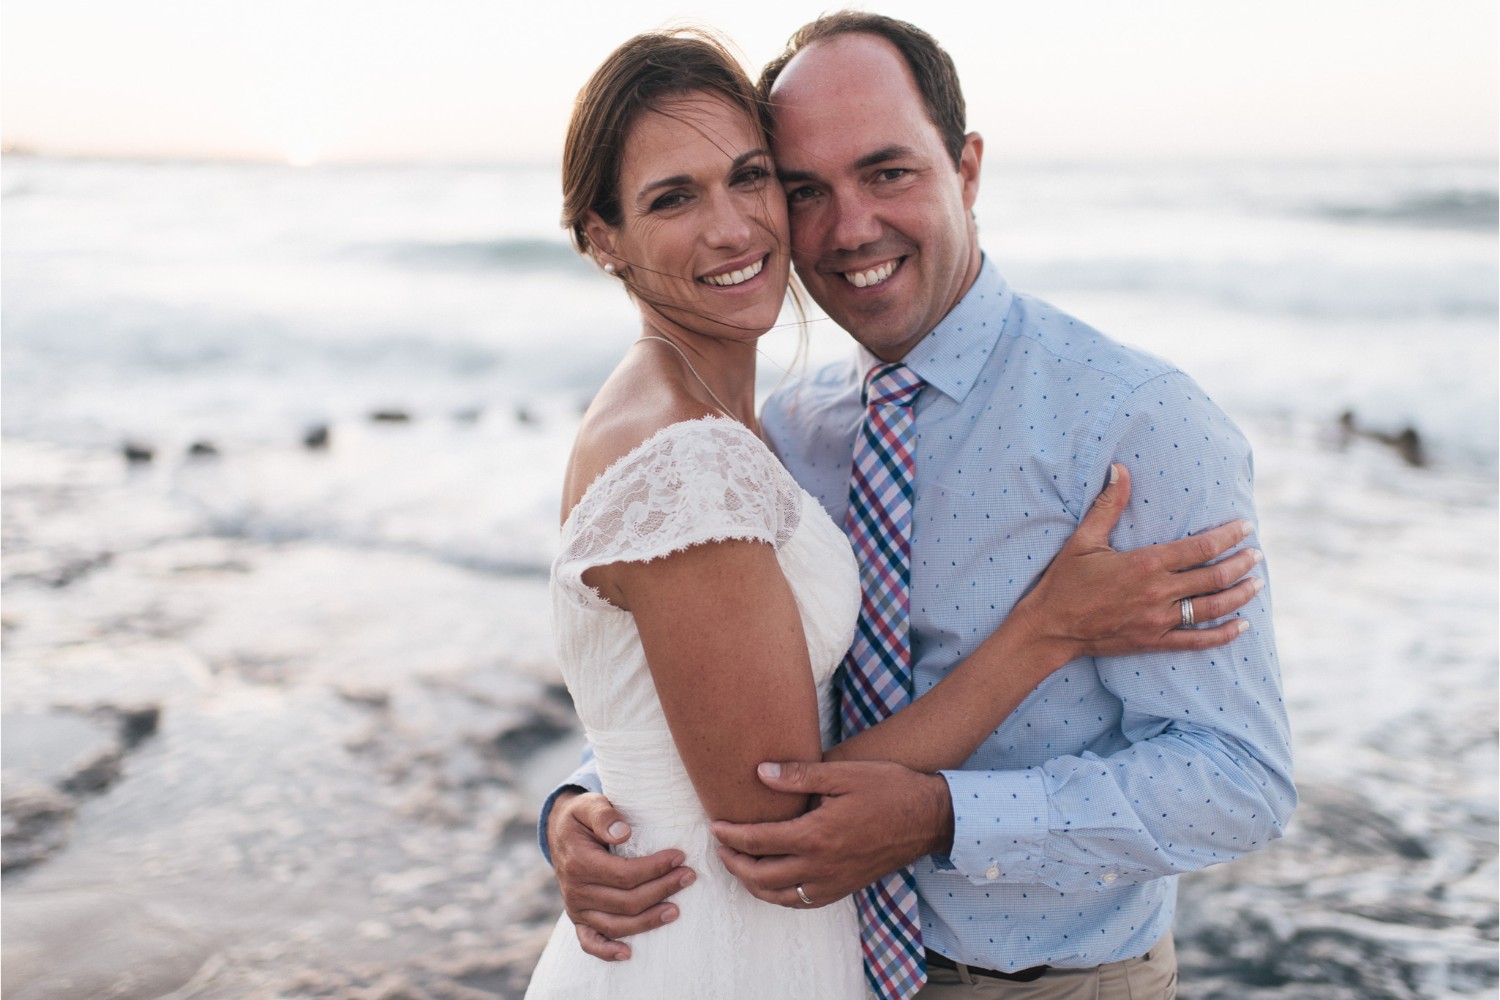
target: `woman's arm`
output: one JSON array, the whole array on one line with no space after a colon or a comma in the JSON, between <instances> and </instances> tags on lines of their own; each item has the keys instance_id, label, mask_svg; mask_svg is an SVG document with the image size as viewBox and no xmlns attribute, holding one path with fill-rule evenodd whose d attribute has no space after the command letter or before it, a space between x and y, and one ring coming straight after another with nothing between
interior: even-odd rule
<instances>
[{"instance_id":1,"label":"woman's arm","mask_svg":"<svg viewBox=\"0 0 1500 1000\"><path fill-rule=\"evenodd\" d=\"M1111 550L1107 538L1130 496L1129 474L1117 464L1114 480L1102 491L1040 581L993 634L931 690L895 714L826 752L824 760L887 760L927 773L959 767L1049 674L1076 658L1167 650L1200 650L1228 643L1244 629L1238 618L1209 629L1180 629L1179 599L1193 596L1196 617L1205 621L1221 617L1245 605L1259 589L1258 578L1242 579L1259 560L1259 551L1245 550L1205 566L1247 537L1250 525L1238 521L1192 537L1125 552Z\"/></svg>"},{"instance_id":2,"label":"woman's arm","mask_svg":"<svg viewBox=\"0 0 1500 1000\"><path fill-rule=\"evenodd\" d=\"M756 778L756 765L763 760L818 759L821 743L816 696L801 620L793 594L769 543L750 541L725 541L694 546L650 562L617 563L598 569L605 596L634 615L652 678L675 743L706 811L712 818L748 822L790 818L806 809L806 797L771 791Z\"/></svg>"}]
</instances>

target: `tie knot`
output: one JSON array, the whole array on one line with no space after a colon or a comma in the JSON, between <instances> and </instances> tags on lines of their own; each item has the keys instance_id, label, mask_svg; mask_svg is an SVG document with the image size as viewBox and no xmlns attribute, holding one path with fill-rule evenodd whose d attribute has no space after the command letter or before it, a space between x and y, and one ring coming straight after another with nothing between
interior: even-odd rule
<instances>
[{"instance_id":1,"label":"tie knot","mask_svg":"<svg viewBox=\"0 0 1500 1000\"><path fill-rule=\"evenodd\" d=\"M866 406L883 405L910 406L926 383L902 363L876 364L867 374L864 386L864 399Z\"/></svg>"}]
</instances>

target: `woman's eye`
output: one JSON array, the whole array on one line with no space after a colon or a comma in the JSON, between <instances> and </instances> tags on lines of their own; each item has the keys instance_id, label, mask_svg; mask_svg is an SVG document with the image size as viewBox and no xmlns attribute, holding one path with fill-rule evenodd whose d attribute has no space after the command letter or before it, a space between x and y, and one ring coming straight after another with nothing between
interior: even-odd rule
<instances>
[{"instance_id":1,"label":"woman's eye","mask_svg":"<svg viewBox=\"0 0 1500 1000\"><path fill-rule=\"evenodd\" d=\"M688 196L681 192L670 192L659 197L651 203L651 211L664 211L678 207L688 201Z\"/></svg>"},{"instance_id":2,"label":"woman's eye","mask_svg":"<svg viewBox=\"0 0 1500 1000\"><path fill-rule=\"evenodd\" d=\"M769 172L765 168L759 167L750 167L740 172L735 179L736 183L742 184L757 183L765 179L769 176Z\"/></svg>"}]
</instances>

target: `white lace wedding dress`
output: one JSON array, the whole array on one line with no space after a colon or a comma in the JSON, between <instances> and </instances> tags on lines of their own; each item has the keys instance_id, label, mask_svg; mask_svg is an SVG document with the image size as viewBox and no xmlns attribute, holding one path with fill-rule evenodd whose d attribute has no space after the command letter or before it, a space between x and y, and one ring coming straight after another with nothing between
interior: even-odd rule
<instances>
[{"instance_id":1,"label":"white lace wedding dress","mask_svg":"<svg viewBox=\"0 0 1500 1000\"><path fill-rule=\"evenodd\" d=\"M583 953L566 913L561 917L533 975L527 998L662 1000L669 998L756 998L828 1000L866 997L853 900L808 911L770 905L751 896L718 861L707 819L671 738L631 615L608 604L580 578L592 566L657 558L696 544L728 539L754 539L772 544L799 606L824 723L832 718L831 678L853 635L859 604L857 569L847 541L816 501L801 489L760 440L740 423L712 417L667 426L610 467L589 488L562 528L562 550L552 569L554 627L563 673L594 751L605 794L628 818L634 835L618 852L638 857L667 848L681 848L698 881L674 897L682 915L671 924L630 938L631 959L607 963Z\"/></svg>"}]
</instances>

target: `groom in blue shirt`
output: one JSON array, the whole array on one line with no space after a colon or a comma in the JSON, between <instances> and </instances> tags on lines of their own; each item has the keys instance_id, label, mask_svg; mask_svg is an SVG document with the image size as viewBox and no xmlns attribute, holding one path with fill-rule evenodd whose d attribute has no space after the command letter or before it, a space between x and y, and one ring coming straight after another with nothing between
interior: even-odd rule
<instances>
[{"instance_id":1,"label":"groom in blue shirt","mask_svg":"<svg viewBox=\"0 0 1500 1000\"><path fill-rule=\"evenodd\" d=\"M773 149L788 200L797 273L822 308L860 343L859 357L779 392L765 406L762 423L777 455L838 524L844 524L863 373L878 361L902 361L927 383L914 404L917 449L910 619L915 695L929 690L998 626L1068 538L1116 460L1130 467L1135 489L1112 540L1123 549L1178 538L1234 519L1253 519L1251 451L1238 430L1189 378L1168 363L1119 344L1038 299L1013 291L980 251L973 215L984 140L965 130L963 97L950 59L925 32L878 15L845 12L808 24L761 77L773 109ZM767 763L760 774L771 788L822 795L819 806L788 823L714 826L725 863L756 896L784 905L831 902L905 865L914 869L930 980L921 997L978 984L995 996L1170 997L1176 988L1171 933L1178 874L1234 859L1279 836L1295 804L1288 731L1271 628L1268 591L1241 612L1252 628L1222 650L1077 660L1050 676L959 770L926 776L889 763ZM606 959L629 955L620 939L675 917L669 898L690 876L670 852L641 859L615 858L602 845L626 840L629 830L598 792L597 779L586 766L547 804L541 825L571 908L589 911L579 930L586 950ZM600 834L557 838L565 812L571 828Z\"/></svg>"}]
</instances>

